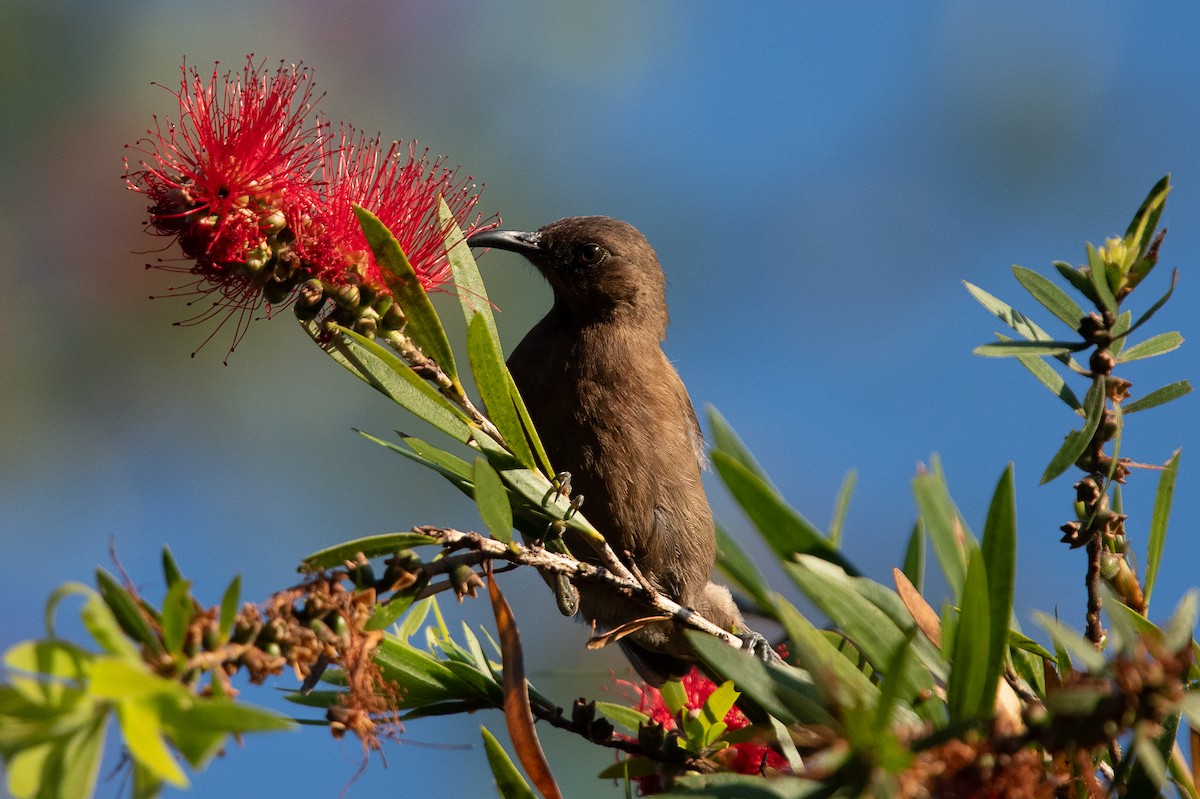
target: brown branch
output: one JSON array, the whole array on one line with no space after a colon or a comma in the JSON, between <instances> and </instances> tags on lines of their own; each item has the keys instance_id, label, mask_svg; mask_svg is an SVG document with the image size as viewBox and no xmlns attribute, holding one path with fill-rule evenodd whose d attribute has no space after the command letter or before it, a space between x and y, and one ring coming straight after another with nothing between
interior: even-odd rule
<instances>
[{"instance_id":1,"label":"brown branch","mask_svg":"<svg viewBox=\"0 0 1200 799\"><path fill-rule=\"evenodd\" d=\"M543 573L562 574L576 580L582 580L603 585L637 599L663 616L673 618L687 626L713 636L734 649L745 648L742 639L718 626L694 611L679 604L660 592L649 589L636 579L607 545L598 550L605 567L591 565L540 547L529 547L516 543L510 544L475 533L433 526L417 526L414 531L438 539L444 547L487 553L492 558L532 567Z\"/></svg>"}]
</instances>

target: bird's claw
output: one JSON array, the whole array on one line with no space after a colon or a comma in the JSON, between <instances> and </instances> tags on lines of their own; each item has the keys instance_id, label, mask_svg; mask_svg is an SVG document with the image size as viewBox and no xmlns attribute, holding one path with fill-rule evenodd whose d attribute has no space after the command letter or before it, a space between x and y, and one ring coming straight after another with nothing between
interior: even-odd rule
<instances>
[{"instance_id":1,"label":"bird's claw","mask_svg":"<svg viewBox=\"0 0 1200 799\"><path fill-rule=\"evenodd\" d=\"M572 483L571 482L572 474L568 471L562 471L555 475L552 480L553 485L555 486L557 495L561 498L567 498L570 496Z\"/></svg>"},{"instance_id":2,"label":"bird's claw","mask_svg":"<svg viewBox=\"0 0 1200 799\"><path fill-rule=\"evenodd\" d=\"M765 663L780 664L784 661L763 635L752 630L747 630L737 634L743 645L743 649Z\"/></svg>"}]
</instances>

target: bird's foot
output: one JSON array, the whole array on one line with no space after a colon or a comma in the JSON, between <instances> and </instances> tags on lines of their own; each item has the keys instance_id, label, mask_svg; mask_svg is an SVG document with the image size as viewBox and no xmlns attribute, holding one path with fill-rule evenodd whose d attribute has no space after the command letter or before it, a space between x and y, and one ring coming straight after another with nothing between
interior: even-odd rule
<instances>
[{"instance_id":1,"label":"bird's foot","mask_svg":"<svg viewBox=\"0 0 1200 799\"><path fill-rule=\"evenodd\" d=\"M764 635L748 629L737 634L743 643L743 649L765 663L782 664L783 660Z\"/></svg>"},{"instance_id":2,"label":"bird's foot","mask_svg":"<svg viewBox=\"0 0 1200 799\"><path fill-rule=\"evenodd\" d=\"M568 471L563 471L553 476L551 483L555 486L557 494L560 498L566 498L570 497L572 484L571 482L572 474Z\"/></svg>"}]
</instances>

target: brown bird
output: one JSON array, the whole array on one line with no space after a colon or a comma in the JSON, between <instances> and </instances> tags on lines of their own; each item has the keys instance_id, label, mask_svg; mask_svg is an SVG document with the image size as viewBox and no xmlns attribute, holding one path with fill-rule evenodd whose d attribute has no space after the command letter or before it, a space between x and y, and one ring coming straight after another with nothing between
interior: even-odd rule
<instances>
[{"instance_id":1,"label":"brown bird","mask_svg":"<svg viewBox=\"0 0 1200 799\"><path fill-rule=\"evenodd\" d=\"M470 246L509 250L525 256L551 284L555 301L549 313L527 334L507 362L554 467L570 473L572 488L587 498L584 513L618 555L627 555L656 589L727 630L747 636L761 653L765 640L748 630L728 590L710 581L716 547L713 519L700 475L705 458L697 417L682 381L661 348L668 323L664 275L656 255L644 236L631 225L604 216L565 218L532 232L489 230L469 237ZM696 656L677 622L654 622L620 640L621 646L642 677L655 686L689 671ZM585 583L579 586L581 616L606 631L649 614L644 606ZM584 541L567 538L569 549L584 561L597 562Z\"/></svg>"}]
</instances>

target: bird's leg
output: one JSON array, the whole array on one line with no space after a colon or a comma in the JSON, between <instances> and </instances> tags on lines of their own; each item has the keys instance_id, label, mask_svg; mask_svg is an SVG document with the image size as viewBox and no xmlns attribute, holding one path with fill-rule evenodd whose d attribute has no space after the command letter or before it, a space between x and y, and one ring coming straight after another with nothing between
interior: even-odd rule
<instances>
[{"instance_id":1,"label":"bird's leg","mask_svg":"<svg viewBox=\"0 0 1200 799\"><path fill-rule=\"evenodd\" d=\"M555 596L557 606L563 616L574 616L579 607L579 591L566 575L557 573L548 576L547 579ZM556 520L549 523L542 538L534 543L538 546L543 546L549 551L562 555L573 558L563 539L563 534L566 528L565 522Z\"/></svg>"},{"instance_id":2,"label":"bird's leg","mask_svg":"<svg viewBox=\"0 0 1200 799\"><path fill-rule=\"evenodd\" d=\"M562 471L555 475L551 480L552 484L556 487L559 498L567 498L570 496L572 483L571 482L572 474L568 471Z\"/></svg>"}]
</instances>

